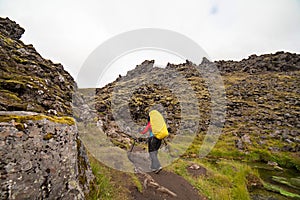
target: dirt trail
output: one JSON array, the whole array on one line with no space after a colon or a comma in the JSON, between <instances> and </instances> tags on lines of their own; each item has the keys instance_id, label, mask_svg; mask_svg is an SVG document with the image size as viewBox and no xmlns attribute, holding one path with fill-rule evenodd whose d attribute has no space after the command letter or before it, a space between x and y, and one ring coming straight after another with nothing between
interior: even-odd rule
<instances>
[{"instance_id":1,"label":"dirt trail","mask_svg":"<svg viewBox=\"0 0 300 200\"><path fill-rule=\"evenodd\" d=\"M205 197L201 197L193 186L192 186L184 179L180 176L176 174L162 170L159 174L151 173L148 174L160 185L175 193L178 196L173 196L167 193L158 190L153 187L151 187L143 188L143 192L142 193L140 192L136 189L132 189L131 192L133 198L139 200L163 200L161 199L170 200L195 200L206 199Z\"/></svg>"},{"instance_id":2,"label":"dirt trail","mask_svg":"<svg viewBox=\"0 0 300 200\"><path fill-rule=\"evenodd\" d=\"M149 165L150 163L149 158L146 157L145 154L140 154L136 151L128 154L129 159L134 163L138 170L137 174L140 180L143 185L143 191L139 192L136 187L131 188L131 192L133 199L140 200L171 200L200 200L207 199L199 194L195 188L190 184L182 177L169 171L163 170L157 174L152 172L148 172Z\"/></svg>"}]
</instances>

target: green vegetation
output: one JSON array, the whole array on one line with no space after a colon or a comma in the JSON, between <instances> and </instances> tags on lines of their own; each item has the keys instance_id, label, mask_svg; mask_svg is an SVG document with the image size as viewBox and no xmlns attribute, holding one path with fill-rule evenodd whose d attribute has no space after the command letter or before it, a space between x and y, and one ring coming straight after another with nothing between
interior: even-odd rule
<instances>
[{"instance_id":1,"label":"green vegetation","mask_svg":"<svg viewBox=\"0 0 300 200\"><path fill-rule=\"evenodd\" d=\"M135 174L122 172L115 170L104 165L97 160L90 154L88 154L92 170L95 176L95 180L91 185L91 190L87 198L89 200L97 200L99 199L104 200L125 199L123 200L129 199L130 194L129 187L135 187L141 192L143 188L141 183Z\"/></svg>"},{"instance_id":2,"label":"green vegetation","mask_svg":"<svg viewBox=\"0 0 300 200\"><path fill-rule=\"evenodd\" d=\"M131 177L134 184L137 188L139 192L143 192L143 185L142 184L138 178L135 174L131 174Z\"/></svg>"},{"instance_id":3,"label":"green vegetation","mask_svg":"<svg viewBox=\"0 0 300 200\"><path fill-rule=\"evenodd\" d=\"M205 159L206 160L193 159L188 161L180 159L179 158L176 162L167 168L168 170L173 171L179 175L184 177L188 181L203 194L210 199L250 199L248 188L255 184L260 185L261 180L260 179L257 171L252 169L247 165L236 161L230 160L221 160L214 163L209 160ZM195 163L203 168L207 169L206 173L197 177L192 176L186 169L193 163ZM254 180L258 183L254 183L246 179L249 177L255 177L252 181Z\"/></svg>"},{"instance_id":4,"label":"green vegetation","mask_svg":"<svg viewBox=\"0 0 300 200\"><path fill-rule=\"evenodd\" d=\"M19 56L13 55L12 58L18 63L26 65L27 64L35 64L35 63L30 61L26 59L20 58Z\"/></svg>"},{"instance_id":5,"label":"green vegetation","mask_svg":"<svg viewBox=\"0 0 300 200\"><path fill-rule=\"evenodd\" d=\"M44 135L43 139L46 140L51 140L49 139L53 138L53 134L51 133L46 133L48 134Z\"/></svg>"},{"instance_id":6,"label":"green vegetation","mask_svg":"<svg viewBox=\"0 0 300 200\"><path fill-rule=\"evenodd\" d=\"M280 194L285 196L287 197L296 198L300 198L300 195L289 192L280 187L267 183L264 183L264 186L266 189L271 191L280 193Z\"/></svg>"},{"instance_id":7,"label":"green vegetation","mask_svg":"<svg viewBox=\"0 0 300 200\"><path fill-rule=\"evenodd\" d=\"M72 100L74 85L73 79L61 69L56 68L56 65L48 60L39 59L35 59L35 57L22 53L21 48L27 51L27 48L23 44L1 35L0 40L4 42L5 55L3 60L1 60L0 95L0 104L2 109L10 111L21 110L26 111L32 111L41 113L45 113L47 110L52 109L57 110L57 116L72 115L72 109L70 103ZM63 76L65 81L61 84L57 82L56 77L58 76Z\"/></svg>"},{"instance_id":8,"label":"green vegetation","mask_svg":"<svg viewBox=\"0 0 300 200\"><path fill-rule=\"evenodd\" d=\"M268 150L251 148L252 150L248 152L239 151L239 150L225 146L219 147L219 145L215 145L217 146L210 152L209 157L212 158L222 158L239 160L247 162L261 162L266 163L270 161L278 163L281 167L292 168L299 170L300 170L300 162L299 157L298 159L296 155L294 156L293 157L293 153L282 152L272 153Z\"/></svg>"},{"instance_id":9,"label":"green vegetation","mask_svg":"<svg viewBox=\"0 0 300 200\"><path fill-rule=\"evenodd\" d=\"M10 99L11 101L15 101L20 102L21 100L16 94L10 91L6 90L0 90L0 92L2 96L2 98Z\"/></svg>"},{"instance_id":10,"label":"green vegetation","mask_svg":"<svg viewBox=\"0 0 300 200\"><path fill-rule=\"evenodd\" d=\"M74 118L66 116L62 117L52 116L48 116L41 114L39 114L37 115L22 116L16 115L0 115L0 121L3 122L8 122L13 120L18 123L23 123L29 120L33 120L37 121L39 120L46 119L56 123L66 124L70 125L74 125L75 123L75 122Z\"/></svg>"},{"instance_id":11,"label":"green vegetation","mask_svg":"<svg viewBox=\"0 0 300 200\"><path fill-rule=\"evenodd\" d=\"M279 173L285 168L299 170L300 163L297 155L290 152L272 152L266 148L256 148L249 144L244 151L236 149L234 141L237 139L237 136L230 134L229 129L224 131L224 135L221 136L213 149L205 159L196 158L199 153L199 148L202 144L204 138L203 134L199 134L194 140L182 157L169 167L167 169L181 175L203 194L211 199L250 199L250 193L254 192L256 194L271 195L280 199L285 199L280 197L281 194L287 197L299 197L295 194L275 185L271 185L261 179L258 170L247 164L248 163L264 163L273 162L278 164L280 166L269 166L270 170L276 174L277 169ZM193 162L203 167L207 170L206 174L199 177L194 177L190 174L189 174L187 169ZM295 187L299 180L295 178L290 178L288 182L281 183L286 185ZM177 147L172 146L173 149L184 148L179 146ZM265 194L264 189L271 191ZM277 192L279 196L273 193ZM272 178L277 180L278 183L278 178Z\"/></svg>"},{"instance_id":12,"label":"green vegetation","mask_svg":"<svg viewBox=\"0 0 300 200\"><path fill-rule=\"evenodd\" d=\"M11 46L15 43L16 43L14 40L8 37L4 36L1 34L0 35L0 39L6 43L6 45Z\"/></svg>"},{"instance_id":13,"label":"green vegetation","mask_svg":"<svg viewBox=\"0 0 300 200\"><path fill-rule=\"evenodd\" d=\"M87 199L92 200L102 199L107 200L114 199L114 195L117 193L111 182L111 178L109 175L109 169L103 166L96 160L91 157L90 158L90 162L93 174L95 175L95 178L94 183L92 183L91 191L87 198Z\"/></svg>"},{"instance_id":14,"label":"green vegetation","mask_svg":"<svg viewBox=\"0 0 300 200\"><path fill-rule=\"evenodd\" d=\"M129 149L129 145L127 144L125 144L116 140L117 139L111 139L110 141L111 141L113 145L114 143L114 145L119 147L123 149Z\"/></svg>"}]
</instances>

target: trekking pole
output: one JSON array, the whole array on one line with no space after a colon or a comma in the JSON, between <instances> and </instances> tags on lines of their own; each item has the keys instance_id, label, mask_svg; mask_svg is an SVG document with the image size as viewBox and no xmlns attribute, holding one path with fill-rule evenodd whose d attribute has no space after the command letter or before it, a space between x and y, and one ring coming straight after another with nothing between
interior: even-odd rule
<instances>
[{"instance_id":1,"label":"trekking pole","mask_svg":"<svg viewBox=\"0 0 300 200\"><path fill-rule=\"evenodd\" d=\"M134 147L136 142L136 138L134 137L133 139L133 143L131 147L129 152L133 152L132 151Z\"/></svg>"},{"instance_id":2,"label":"trekking pole","mask_svg":"<svg viewBox=\"0 0 300 200\"><path fill-rule=\"evenodd\" d=\"M163 149L165 150L163 151L167 151L170 152L170 150L168 144L165 139L163 139L164 147L160 147Z\"/></svg>"}]
</instances>

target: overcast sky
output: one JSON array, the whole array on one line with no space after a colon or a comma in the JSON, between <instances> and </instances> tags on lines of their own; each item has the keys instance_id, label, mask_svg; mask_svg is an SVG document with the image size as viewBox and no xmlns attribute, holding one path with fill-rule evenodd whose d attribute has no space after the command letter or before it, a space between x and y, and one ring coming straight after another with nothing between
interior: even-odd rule
<instances>
[{"instance_id":1,"label":"overcast sky","mask_svg":"<svg viewBox=\"0 0 300 200\"><path fill-rule=\"evenodd\" d=\"M211 60L240 60L254 54L274 53L279 50L300 53L300 0L191 0L187 1L179 0L63 0L43 1L39 0L0 0L0 16L10 18L26 29L22 39L27 44L32 44L43 57L63 64L65 68L75 79L84 61L92 51L108 39L123 32L143 28L158 28L172 30L187 36L201 46L209 56ZM131 56L133 60L125 66L139 64L144 57ZM118 72L108 72L113 76L117 76ZM169 62L180 62L177 58ZM158 65L165 65L163 59ZM156 58L150 56L150 59ZM167 56L166 59L172 59Z\"/></svg>"}]
</instances>

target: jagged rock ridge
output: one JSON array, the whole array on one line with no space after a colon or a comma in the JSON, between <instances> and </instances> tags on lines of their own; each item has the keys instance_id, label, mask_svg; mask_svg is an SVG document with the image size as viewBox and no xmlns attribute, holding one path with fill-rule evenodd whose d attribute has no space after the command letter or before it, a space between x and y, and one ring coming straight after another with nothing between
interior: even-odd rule
<instances>
[{"instance_id":1,"label":"jagged rock ridge","mask_svg":"<svg viewBox=\"0 0 300 200\"><path fill-rule=\"evenodd\" d=\"M241 151L246 153L257 148L265 149L271 153L286 152L292 152L295 157L299 157L300 125L300 86L300 55L296 54L281 52L258 56L254 55L239 62L233 61L218 61L214 63L206 61L200 64L199 67L203 67L214 64L218 67L222 76L224 83L227 103L226 110L227 115L223 130L223 137L228 137L232 139L228 145ZM117 93L115 89L120 82L128 88L128 90L121 90L123 97L128 93L132 93L130 98L123 100L129 102L131 117L142 126L146 124L147 114L149 110L155 104L159 104L163 106L166 111L166 120L168 124L171 135L175 133L181 121L180 110L180 103L171 91L161 85L149 84L142 85L136 91L129 91L135 83L140 83L142 75L151 72L157 77L163 77L164 69L153 67L154 61L146 61L133 70L128 72L126 76L119 78L114 82L102 88L97 89L96 96L96 108L104 130L112 139L127 142L124 138L128 134L134 134L132 130L126 133L125 129L118 129L115 125L115 119L111 109L113 93ZM199 102L199 107L201 118L199 122L199 138L206 133L210 121L211 97L207 87L206 77L204 77L195 69L195 65L188 61L180 65L168 64L167 69L174 69L184 77L192 86ZM115 131L110 131L112 126ZM118 105L121 107L126 105Z\"/></svg>"},{"instance_id":2,"label":"jagged rock ridge","mask_svg":"<svg viewBox=\"0 0 300 200\"><path fill-rule=\"evenodd\" d=\"M255 55L250 55L248 59L244 59L240 61L223 61L225 60L217 61L215 62L219 69L224 75L224 73L233 72L246 72L252 74L265 72L269 71L270 72L283 72L294 71L299 70L300 66L300 60L299 55L295 54L297 53L292 53L280 51L281 52L277 52L274 54L266 54L258 56L254 54Z\"/></svg>"}]
</instances>

